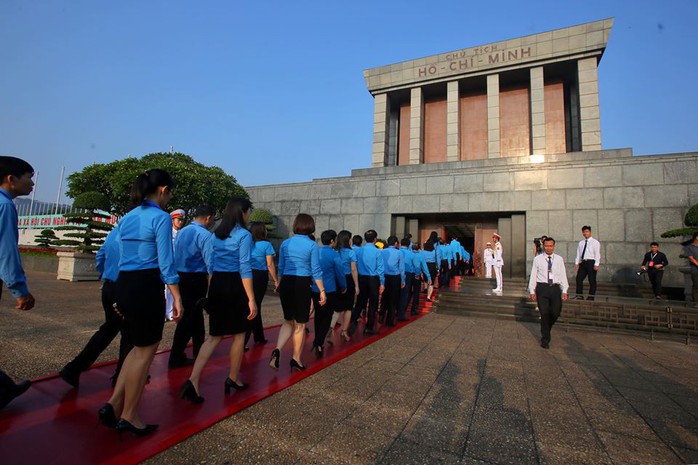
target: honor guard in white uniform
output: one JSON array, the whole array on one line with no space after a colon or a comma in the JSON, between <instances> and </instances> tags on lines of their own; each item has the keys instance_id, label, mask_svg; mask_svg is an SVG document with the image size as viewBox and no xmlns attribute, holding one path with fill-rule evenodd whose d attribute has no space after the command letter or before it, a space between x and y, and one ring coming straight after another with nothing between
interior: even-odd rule
<instances>
[{"instance_id":1,"label":"honor guard in white uniform","mask_svg":"<svg viewBox=\"0 0 698 465\"><path fill-rule=\"evenodd\" d=\"M492 243L487 241L486 246L483 252L483 262L485 269L485 276L488 280L492 278L492 268L494 261L494 257L492 247Z\"/></svg>"},{"instance_id":2,"label":"honor guard in white uniform","mask_svg":"<svg viewBox=\"0 0 698 465\"><path fill-rule=\"evenodd\" d=\"M502 246L500 242L501 236L495 232L493 235L494 246L493 247L493 264L496 281L496 287L493 292L496 294L501 295L503 290L502 273L502 268L504 264L503 257L503 251Z\"/></svg>"},{"instance_id":3,"label":"honor guard in white uniform","mask_svg":"<svg viewBox=\"0 0 698 465\"><path fill-rule=\"evenodd\" d=\"M176 209L170 213L172 221L172 238L173 248L177 233L181 230L184 225L185 215L185 211L182 209ZM174 299L167 286L165 286L166 308L166 321L171 321L173 318L173 307Z\"/></svg>"}]
</instances>

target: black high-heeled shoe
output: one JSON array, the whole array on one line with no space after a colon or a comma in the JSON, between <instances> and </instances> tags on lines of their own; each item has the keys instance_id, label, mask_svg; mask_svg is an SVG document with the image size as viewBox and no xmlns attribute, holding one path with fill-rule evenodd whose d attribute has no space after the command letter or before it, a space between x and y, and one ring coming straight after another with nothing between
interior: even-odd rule
<instances>
[{"instance_id":1,"label":"black high-heeled shoe","mask_svg":"<svg viewBox=\"0 0 698 465\"><path fill-rule=\"evenodd\" d=\"M116 429L120 435L125 431L133 434L138 437L142 437L154 432L158 429L159 425L155 424L147 424L142 428L138 428L126 420L120 419L116 425Z\"/></svg>"},{"instance_id":2,"label":"black high-heeled shoe","mask_svg":"<svg viewBox=\"0 0 698 465\"><path fill-rule=\"evenodd\" d=\"M295 368L301 371L305 370L307 366L303 365L302 365L294 359L292 358L290 361L290 363L291 369Z\"/></svg>"},{"instance_id":3,"label":"black high-heeled shoe","mask_svg":"<svg viewBox=\"0 0 698 465\"><path fill-rule=\"evenodd\" d=\"M231 389L238 390L236 391L241 391L246 390L249 386L248 384L243 382L240 384L238 384L228 377L225 381L224 386L224 390L225 394L229 394Z\"/></svg>"},{"instance_id":4,"label":"black high-heeled shoe","mask_svg":"<svg viewBox=\"0 0 698 465\"><path fill-rule=\"evenodd\" d=\"M190 380L187 380L181 389L179 397L190 401L195 404L199 404L204 402L204 398L197 393L195 388L193 384Z\"/></svg>"},{"instance_id":5,"label":"black high-heeled shoe","mask_svg":"<svg viewBox=\"0 0 698 465\"><path fill-rule=\"evenodd\" d=\"M275 348L272 352L270 361L269 365L271 368L278 369L279 367L280 354L280 350Z\"/></svg>"},{"instance_id":6,"label":"black high-heeled shoe","mask_svg":"<svg viewBox=\"0 0 698 465\"><path fill-rule=\"evenodd\" d=\"M118 421L113 407L110 403L106 403L98 410L98 422L104 426L108 428L116 428Z\"/></svg>"}]
</instances>

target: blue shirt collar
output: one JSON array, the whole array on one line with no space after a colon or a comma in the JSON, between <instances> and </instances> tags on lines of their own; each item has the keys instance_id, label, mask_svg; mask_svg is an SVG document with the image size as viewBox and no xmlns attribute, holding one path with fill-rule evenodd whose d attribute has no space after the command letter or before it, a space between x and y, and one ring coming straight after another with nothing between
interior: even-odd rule
<instances>
[{"instance_id":1,"label":"blue shirt collar","mask_svg":"<svg viewBox=\"0 0 698 465\"><path fill-rule=\"evenodd\" d=\"M0 193L6 195L8 199L12 200L13 199L9 192L1 188L0 189Z\"/></svg>"},{"instance_id":2,"label":"blue shirt collar","mask_svg":"<svg viewBox=\"0 0 698 465\"><path fill-rule=\"evenodd\" d=\"M156 203L151 200L147 199L142 202L142 206L143 206L155 207L162 210L162 208Z\"/></svg>"}]
</instances>

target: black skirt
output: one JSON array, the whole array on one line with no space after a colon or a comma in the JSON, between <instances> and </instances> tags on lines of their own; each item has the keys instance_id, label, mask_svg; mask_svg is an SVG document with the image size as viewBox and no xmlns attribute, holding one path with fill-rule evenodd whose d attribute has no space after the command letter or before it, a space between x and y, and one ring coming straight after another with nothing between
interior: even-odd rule
<instances>
[{"instance_id":1,"label":"black skirt","mask_svg":"<svg viewBox=\"0 0 698 465\"><path fill-rule=\"evenodd\" d=\"M214 272L212 276L209 291L207 307L209 314L209 332L211 336L221 336L245 333L247 326L247 318L249 312L247 295L242 284L242 280L239 272Z\"/></svg>"},{"instance_id":2,"label":"black skirt","mask_svg":"<svg viewBox=\"0 0 698 465\"><path fill-rule=\"evenodd\" d=\"M347 287L346 291L343 295L338 288L337 293L336 304L333 310L339 312L344 311L348 311L352 310L354 306L355 294L355 287L353 278L351 274L345 275Z\"/></svg>"},{"instance_id":3,"label":"black skirt","mask_svg":"<svg viewBox=\"0 0 698 465\"><path fill-rule=\"evenodd\" d=\"M118 311L125 317L134 345L138 347L147 347L159 342L162 338L165 318L165 302L164 285L160 276L160 269L155 269L128 271L120 271L116 286L116 298Z\"/></svg>"},{"instance_id":4,"label":"black skirt","mask_svg":"<svg viewBox=\"0 0 698 465\"><path fill-rule=\"evenodd\" d=\"M279 292L280 298L285 320L300 323L307 323L309 319L311 296L311 277L288 275L284 275L281 280Z\"/></svg>"}]
</instances>

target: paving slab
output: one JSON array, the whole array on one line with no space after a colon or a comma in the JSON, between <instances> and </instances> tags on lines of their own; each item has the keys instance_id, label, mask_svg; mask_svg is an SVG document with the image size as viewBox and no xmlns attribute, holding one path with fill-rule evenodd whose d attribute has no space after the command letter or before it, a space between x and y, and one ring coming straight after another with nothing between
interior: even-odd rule
<instances>
[{"instance_id":1,"label":"paving slab","mask_svg":"<svg viewBox=\"0 0 698 465\"><path fill-rule=\"evenodd\" d=\"M290 387L255 404L147 460L149 465L269 463L284 464L464 464L468 463L565 464L669 464L698 462L698 346L672 341L653 341L646 337L555 327L550 350L540 348L538 324L505 320L430 314ZM103 320L98 283L73 283L58 281L51 274L29 272L29 284L38 301L37 308L27 313L14 310L8 297L0 301L0 366L16 378L33 378L55 373L78 352ZM262 307L266 324L281 323L281 312L276 296L268 295ZM169 346L175 325L167 324L161 348ZM118 347L113 343L99 360L115 359Z\"/></svg>"}]
</instances>

